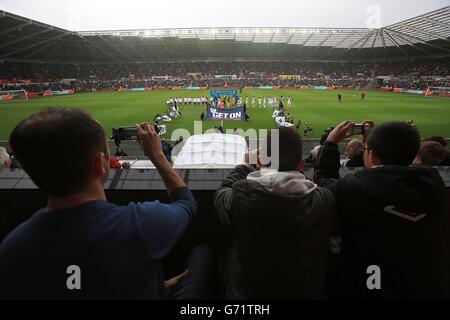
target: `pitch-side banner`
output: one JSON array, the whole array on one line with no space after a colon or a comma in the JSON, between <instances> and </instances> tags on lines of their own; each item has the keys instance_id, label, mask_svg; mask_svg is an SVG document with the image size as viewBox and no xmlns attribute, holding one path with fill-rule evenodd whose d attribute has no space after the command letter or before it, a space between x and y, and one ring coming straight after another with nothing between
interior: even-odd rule
<instances>
[{"instance_id":1,"label":"pitch-side banner","mask_svg":"<svg viewBox=\"0 0 450 320\"><path fill-rule=\"evenodd\" d=\"M245 108L241 107L230 109L218 109L210 107L208 107L207 111L206 120L210 121L219 120L223 120L228 121L226 120L235 121L245 121L245 114L244 109Z\"/></svg>"}]
</instances>

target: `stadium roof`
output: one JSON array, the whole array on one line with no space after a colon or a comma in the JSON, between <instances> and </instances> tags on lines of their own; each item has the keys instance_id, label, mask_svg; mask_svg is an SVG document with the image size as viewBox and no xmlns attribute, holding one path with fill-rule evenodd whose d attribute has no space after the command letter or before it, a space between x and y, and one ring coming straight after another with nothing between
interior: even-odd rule
<instances>
[{"instance_id":1,"label":"stadium roof","mask_svg":"<svg viewBox=\"0 0 450 320\"><path fill-rule=\"evenodd\" d=\"M113 63L192 60L275 60L336 60L340 61L425 58L444 57L450 56L450 5L438 10L388 26L376 29L360 28L202 28L190 29L165 29L75 32L59 28L18 16L4 11L0 11L0 59L28 61L85 63Z\"/></svg>"}]
</instances>

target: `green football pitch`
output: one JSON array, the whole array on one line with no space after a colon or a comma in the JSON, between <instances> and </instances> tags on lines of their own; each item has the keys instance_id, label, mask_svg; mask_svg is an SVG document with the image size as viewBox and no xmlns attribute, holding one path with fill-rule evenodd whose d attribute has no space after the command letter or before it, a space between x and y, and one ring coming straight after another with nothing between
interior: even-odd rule
<instances>
[{"instance_id":1,"label":"green football pitch","mask_svg":"<svg viewBox=\"0 0 450 320\"><path fill-rule=\"evenodd\" d=\"M337 100L337 91L273 90L275 91L250 90L242 92L241 97L277 96L292 97L292 107L287 109L291 114L295 122L300 119L303 125L306 121L314 130L310 133L310 138L319 138L323 132L327 128L348 119L358 122L366 120L372 120L378 124L393 120L407 121L413 119L416 123L421 132L422 137L434 135L450 137L450 99L439 97L428 97L386 92L368 91L365 101L361 101L360 91L342 90L343 99L340 105ZM112 127L128 126L151 120L158 113L163 114L167 111L166 102L170 97L196 97L209 96L209 91L181 91L116 92L110 93L89 93L33 99L28 101L18 100L7 102L0 102L0 140L6 141L14 126L27 116L33 113L49 107L71 107L83 109L95 117L104 127L109 137ZM248 107L249 122L238 122L234 121L224 122L225 129L240 128L246 130L250 128L259 129L268 129L276 126L270 109L254 108ZM193 133L194 121L199 120L201 113L206 111L204 107L193 106L181 109L182 117L167 123L168 132L164 137L170 140L173 129L184 128ZM203 130L218 126L221 122L209 121L203 123Z\"/></svg>"}]
</instances>

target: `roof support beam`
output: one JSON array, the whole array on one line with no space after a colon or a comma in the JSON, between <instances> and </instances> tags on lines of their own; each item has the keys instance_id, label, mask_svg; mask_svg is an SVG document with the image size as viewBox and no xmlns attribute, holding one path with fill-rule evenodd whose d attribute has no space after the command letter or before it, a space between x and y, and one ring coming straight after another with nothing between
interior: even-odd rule
<instances>
[{"instance_id":1,"label":"roof support beam","mask_svg":"<svg viewBox=\"0 0 450 320\"><path fill-rule=\"evenodd\" d=\"M356 50L351 57L351 58L355 57L366 44L368 43L372 36L374 36L374 40L372 44L372 49L376 39L377 35L379 31L378 29L377 29L368 36Z\"/></svg>"},{"instance_id":2,"label":"roof support beam","mask_svg":"<svg viewBox=\"0 0 450 320\"><path fill-rule=\"evenodd\" d=\"M386 49L386 43L385 41L383 29L380 29L380 36L384 49Z\"/></svg>"},{"instance_id":3,"label":"roof support beam","mask_svg":"<svg viewBox=\"0 0 450 320\"><path fill-rule=\"evenodd\" d=\"M15 40L7 42L1 45L0 44L0 48L6 47L12 45L16 43L21 42L28 39L39 35L45 33L52 31L51 27L50 29L46 29L35 32L24 37L21 37Z\"/></svg>"},{"instance_id":4,"label":"roof support beam","mask_svg":"<svg viewBox=\"0 0 450 320\"><path fill-rule=\"evenodd\" d=\"M183 42L180 37L177 37L179 43L183 50L185 54L186 59L188 57L188 53L183 43Z\"/></svg>"},{"instance_id":5,"label":"roof support beam","mask_svg":"<svg viewBox=\"0 0 450 320\"><path fill-rule=\"evenodd\" d=\"M421 19L431 23L435 25L437 25L443 27L444 27L450 30L450 25L443 22L432 19L428 17L422 16Z\"/></svg>"},{"instance_id":6,"label":"roof support beam","mask_svg":"<svg viewBox=\"0 0 450 320\"><path fill-rule=\"evenodd\" d=\"M377 28L376 33L373 40L371 47L373 49L375 45L377 38L380 32L380 29L378 29Z\"/></svg>"},{"instance_id":7,"label":"roof support beam","mask_svg":"<svg viewBox=\"0 0 450 320\"><path fill-rule=\"evenodd\" d=\"M306 43L308 43L310 40L314 35L314 33L311 33L305 40L301 45L298 45L298 48L294 55L295 59L297 56L304 47Z\"/></svg>"},{"instance_id":8,"label":"roof support beam","mask_svg":"<svg viewBox=\"0 0 450 320\"><path fill-rule=\"evenodd\" d=\"M405 37L404 38L401 34L394 32L395 36L406 42L410 45L419 50L428 55L433 55L430 52L418 46L414 43ZM392 30L388 30L391 32L392 32Z\"/></svg>"},{"instance_id":9,"label":"roof support beam","mask_svg":"<svg viewBox=\"0 0 450 320\"><path fill-rule=\"evenodd\" d=\"M311 39L315 34L313 31L308 38L302 43L302 46L305 46Z\"/></svg>"},{"instance_id":10,"label":"roof support beam","mask_svg":"<svg viewBox=\"0 0 450 320\"><path fill-rule=\"evenodd\" d=\"M395 45L405 56L409 57L409 53L408 55L401 47L399 43L395 40L391 34L384 29L382 29L383 34L386 34Z\"/></svg>"},{"instance_id":11,"label":"roof support beam","mask_svg":"<svg viewBox=\"0 0 450 320\"><path fill-rule=\"evenodd\" d=\"M44 59L47 60L52 56L54 55L57 50L61 48L61 47L64 42L65 41L60 41L56 46L55 44L55 48L47 55L46 56Z\"/></svg>"},{"instance_id":12,"label":"roof support beam","mask_svg":"<svg viewBox=\"0 0 450 320\"><path fill-rule=\"evenodd\" d=\"M42 45L55 40L69 35L71 33L65 33L51 38L40 41L25 47L14 50L5 54L0 57L3 58L4 58L23 51L33 48L37 46Z\"/></svg>"},{"instance_id":13,"label":"roof support beam","mask_svg":"<svg viewBox=\"0 0 450 320\"><path fill-rule=\"evenodd\" d=\"M321 48L323 44L327 42L334 34L333 32L330 32L316 47L307 57L308 58L310 58L315 52Z\"/></svg>"},{"instance_id":14,"label":"roof support beam","mask_svg":"<svg viewBox=\"0 0 450 320\"><path fill-rule=\"evenodd\" d=\"M145 41L145 39L140 36L139 37L140 40L148 50L153 54L155 58L158 58L158 56L151 46Z\"/></svg>"},{"instance_id":15,"label":"roof support beam","mask_svg":"<svg viewBox=\"0 0 450 320\"><path fill-rule=\"evenodd\" d=\"M450 49L446 48L436 45L429 43L421 39L414 36L412 36L408 34L399 32L388 28L383 28L386 30L387 30L392 33L397 35L399 38L403 39L407 42L417 47L411 40L407 40L407 38L411 39L417 42L443 51L450 52Z\"/></svg>"},{"instance_id":16,"label":"roof support beam","mask_svg":"<svg viewBox=\"0 0 450 320\"><path fill-rule=\"evenodd\" d=\"M402 27L427 35L431 35L437 38L441 39L445 41L450 42L450 40L444 36L441 35L431 31L426 31L422 29L415 27L411 25L405 24L401 24Z\"/></svg>"},{"instance_id":17,"label":"roof support beam","mask_svg":"<svg viewBox=\"0 0 450 320\"><path fill-rule=\"evenodd\" d=\"M370 37L369 37L363 42L352 56L352 58L356 56L360 51L363 47L364 48L371 38L373 34L373 41L370 47L372 49L373 49L377 39L379 32L380 34L380 29L376 29L375 32L374 31Z\"/></svg>"},{"instance_id":18,"label":"roof support beam","mask_svg":"<svg viewBox=\"0 0 450 320\"><path fill-rule=\"evenodd\" d=\"M336 58L340 57L341 56L355 47L360 43L363 43L364 46L365 44L375 31L371 30L373 31L369 32L357 41L355 42L345 50L336 56Z\"/></svg>"},{"instance_id":19,"label":"roof support beam","mask_svg":"<svg viewBox=\"0 0 450 320\"><path fill-rule=\"evenodd\" d=\"M28 21L28 22L21 24L15 26L4 30L0 31L0 35L6 34L12 31L18 30L18 29L29 26L33 24L32 21ZM0 16L0 19L4 17L5 16Z\"/></svg>"},{"instance_id":20,"label":"roof support beam","mask_svg":"<svg viewBox=\"0 0 450 320\"><path fill-rule=\"evenodd\" d=\"M275 33L272 33L272 35L270 39L266 45L265 49L264 50L263 56L266 57L268 56L269 48L271 47L273 39L274 39L275 35Z\"/></svg>"},{"instance_id":21,"label":"roof support beam","mask_svg":"<svg viewBox=\"0 0 450 320\"><path fill-rule=\"evenodd\" d=\"M105 42L114 50L125 58L129 60L130 61L132 60L129 56L116 46L112 44L109 40L105 39L104 37L100 35L99 38L103 40Z\"/></svg>"},{"instance_id":22,"label":"roof support beam","mask_svg":"<svg viewBox=\"0 0 450 320\"><path fill-rule=\"evenodd\" d=\"M286 42L280 50L280 54L278 56L279 59L283 53L287 47L288 47L289 43L292 39L295 34L296 33L292 32Z\"/></svg>"},{"instance_id":23,"label":"roof support beam","mask_svg":"<svg viewBox=\"0 0 450 320\"><path fill-rule=\"evenodd\" d=\"M86 43L95 49L102 52L113 60L120 63L122 62L124 61L122 61L107 51L100 46L97 45L88 39L88 37L83 37L81 34L77 33L78 36L86 42L84 43ZM96 52L94 51L93 51L94 53ZM98 60L101 61L101 59Z\"/></svg>"},{"instance_id":24,"label":"roof support beam","mask_svg":"<svg viewBox=\"0 0 450 320\"><path fill-rule=\"evenodd\" d=\"M142 59L146 60L146 57L136 49L133 45L129 43L125 40L125 43L129 49L130 48L133 52L135 52L137 56L138 56Z\"/></svg>"},{"instance_id":25,"label":"roof support beam","mask_svg":"<svg viewBox=\"0 0 450 320\"><path fill-rule=\"evenodd\" d=\"M34 55L44 50L45 49L46 49L50 46L54 44L51 42L50 42L48 43L43 46L42 46L36 50L31 51L30 53L24 56L24 59L26 59L33 56Z\"/></svg>"},{"instance_id":26,"label":"roof support beam","mask_svg":"<svg viewBox=\"0 0 450 320\"><path fill-rule=\"evenodd\" d=\"M338 47L347 41L350 37L356 33L356 29L355 29L341 40L338 44L334 45L331 49L324 53L320 58L322 58L330 53Z\"/></svg>"},{"instance_id":27,"label":"roof support beam","mask_svg":"<svg viewBox=\"0 0 450 320\"><path fill-rule=\"evenodd\" d=\"M172 52L171 51L166 44L164 40L160 39L159 38L159 42L164 48L167 52L168 53Z\"/></svg>"},{"instance_id":28,"label":"roof support beam","mask_svg":"<svg viewBox=\"0 0 450 320\"><path fill-rule=\"evenodd\" d=\"M168 47L163 39L160 39L160 42L161 44L169 54L170 53L177 55L180 55L180 52L169 49L169 47Z\"/></svg>"},{"instance_id":29,"label":"roof support beam","mask_svg":"<svg viewBox=\"0 0 450 320\"><path fill-rule=\"evenodd\" d=\"M291 41L295 33L293 32L292 32L284 45L280 51L279 51L280 53L278 57L279 58L280 58L282 54L288 46L290 41Z\"/></svg>"},{"instance_id":30,"label":"roof support beam","mask_svg":"<svg viewBox=\"0 0 450 320\"><path fill-rule=\"evenodd\" d=\"M369 36L368 35L359 47L358 46L358 51L362 49L369 41L372 36L373 36L375 32L372 32L371 32ZM378 29L376 32L377 33L378 33ZM376 35L375 36L376 38Z\"/></svg>"}]
</instances>

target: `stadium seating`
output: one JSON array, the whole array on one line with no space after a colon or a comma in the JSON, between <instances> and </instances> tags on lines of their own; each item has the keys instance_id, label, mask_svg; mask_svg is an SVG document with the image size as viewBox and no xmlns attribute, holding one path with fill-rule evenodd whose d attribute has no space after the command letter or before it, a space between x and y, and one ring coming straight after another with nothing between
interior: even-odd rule
<instances>
[{"instance_id":1,"label":"stadium seating","mask_svg":"<svg viewBox=\"0 0 450 320\"><path fill-rule=\"evenodd\" d=\"M449 61L444 59L421 62L369 63L309 62L281 61L229 62L193 62L105 65L66 65L34 63L4 62L0 64L0 90L24 90L41 93L47 90L56 91L71 89L78 91L118 90L123 87L134 88L184 87L188 86L201 87L218 87L227 85L237 87L268 85L286 87L315 86L334 86L356 88L365 87L371 84L377 76L390 77L382 83L376 83L378 87L385 87L424 90L431 86L440 87L450 87L450 83L447 77L450 67ZM222 79L215 76L224 74L229 75L240 75L233 79ZM69 83L60 81L63 79L74 79ZM294 76L283 77L283 75L296 75Z\"/></svg>"}]
</instances>

